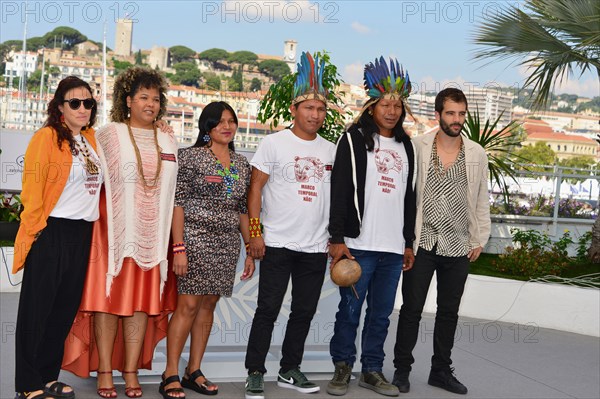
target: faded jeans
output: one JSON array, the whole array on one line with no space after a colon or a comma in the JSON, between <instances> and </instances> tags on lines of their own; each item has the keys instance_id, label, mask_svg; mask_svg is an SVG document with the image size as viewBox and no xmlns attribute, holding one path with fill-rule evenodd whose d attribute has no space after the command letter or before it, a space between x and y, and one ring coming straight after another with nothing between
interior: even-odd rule
<instances>
[{"instance_id":1,"label":"faded jeans","mask_svg":"<svg viewBox=\"0 0 600 399\"><path fill-rule=\"evenodd\" d=\"M393 253L350 249L350 251L362 267L362 274L355 286L358 295L358 299L350 287L340 287L341 298L336 315L334 334L330 343L330 353L334 363L344 361L352 367L356 360L356 347L355 342L363 303L366 298L367 306L362 333L361 346L361 354L362 372L377 371L382 371L385 354L383 348L388 333L389 317L393 310L398 284L402 269L403 261L403 255Z\"/></svg>"}]
</instances>

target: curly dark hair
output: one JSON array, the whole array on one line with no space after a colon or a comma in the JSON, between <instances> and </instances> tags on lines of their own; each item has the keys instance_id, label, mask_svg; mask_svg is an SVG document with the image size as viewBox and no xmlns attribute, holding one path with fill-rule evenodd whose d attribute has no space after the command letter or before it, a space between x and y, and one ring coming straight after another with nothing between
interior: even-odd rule
<instances>
[{"instance_id":1,"label":"curly dark hair","mask_svg":"<svg viewBox=\"0 0 600 399\"><path fill-rule=\"evenodd\" d=\"M223 101L216 102L211 102L203 109L198 122L199 128L199 132L196 143L192 147L202 147L207 146L208 142L204 140L204 136L219 124L223 113L226 110L230 111L237 126L238 124L238 119L236 114L232 107L227 103ZM228 146L230 150L235 151L234 143L231 141Z\"/></svg>"},{"instance_id":2,"label":"curly dark hair","mask_svg":"<svg viewBox=\"0 0 600 399\"><path fill-rule=\"evenodd\" d=\"M352 124L348 130L351 131L358 131L361 129L367 149L369 152L373 151L375 142L374 141L374 137L379 133L379 129L372 115L367 111L374 107L380 99L376 98L370 98L363 108L364 110L358 121ZM402 137L408 135L403 128L403 124L406 117L406 107L403 102L402 112L399 120L392 130L396 142L402 142Z\"/></svg>"},{"instance_id":3,"label":"curly dark hair","mask_svg":"<svg viewBox=\"0 0 600 399\"><path fill-rule=\"evenodd\" d=\"M92 90L89 84L76 76L69 76L60 81L53 98L49 103L47 111L48 116L43 126L53 128L57 134L57 144L60 149L65 139L69 144L71 152L76 152L76 147L71 130L61 120L62 113L59 109L59 105L63 105L65 101L65 96L70 90L81 87L87 89L93 98ZM97 108L95 104L91 111L90 120L85 130L92 128L96 122Z\"/></svg>"},{"instance_id":4,"label":"curly dark hair","mask_svg":"<svg viewBox=\"0 0 600 399\"><path fill-rule=\"evenodd\" d=\"M115 81L113 92L113 104L110 113L110 117L113 122L119 122L123 123L129 119L128 115L127 96L134 97L141 87L149 89L154 88L158 90L160 95L160 109L156 119L160 119L166 112L167 101L166 94L168 87L165 77L159 72L149 68L143 67L135 66L130 68L119 74Z\"/></svg>"}]
</instances>

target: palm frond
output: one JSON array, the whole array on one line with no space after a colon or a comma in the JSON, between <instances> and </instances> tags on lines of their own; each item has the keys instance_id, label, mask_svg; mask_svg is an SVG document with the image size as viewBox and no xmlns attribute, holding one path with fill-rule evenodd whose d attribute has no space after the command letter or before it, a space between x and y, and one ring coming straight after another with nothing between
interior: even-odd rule
<instances>
[{"instance_id":1,"label":"palm frond","mask_svg":"<svg viewBox=\"0 0 600 399\"><path fill-rule=\"evenodd\" d=\"M480 144L485 150L488 155L488 165L491 182L496 182L499 186L505 199L508 199L508 186L506 178L512 179L516 183L516 175L509 159L510 151L520 145L519 134L520 124L515 121L512 121L501 129L495 130L504 113L503 111L494 121L486 119L484 126L481 128L481 118L478 106L472 114L469 110L462 132L467 138Z\"/></svg>"},{"instance_id":2,"label":"palm frond","mask_svg":"<svg viewBox=\"0 0 600 399\"><path fill-rule=\"evenodd\" d=\"M525 87L531 87L534 93L533 104L535 108L545 107L554 85L561 82L573 74L573 68L577 68L582 74L594 68L600 72L600 3L596 0L530 0L526 2L524 10L512 5L501 12L491 16L478 27L475 33L474 43L482 47L475 52L474 58L479 60L516 58L520 60L518 64L531 67L531 72L525 83Z\"/></svg>"}]
</instances>

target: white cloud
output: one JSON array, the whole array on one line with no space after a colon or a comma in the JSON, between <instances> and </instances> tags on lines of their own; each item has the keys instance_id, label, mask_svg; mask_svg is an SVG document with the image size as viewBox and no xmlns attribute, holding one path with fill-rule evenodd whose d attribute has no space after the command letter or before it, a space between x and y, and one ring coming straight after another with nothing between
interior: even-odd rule
<instances>
[{"instance_id":1,"label":"white cloud","mask_svg":"<svg viewBox=\"0 0 600 399\"><path fill-rule=\"evenodd\" d=\"M345 82L350 84L361 85L363 84L364 63L360 62L355 63L344 66L342 75Z\"/></svg>"},{"instance_id":2,"label":"white cloud","mask_svg":"<svg viewBox=\"0 0 600 399\"><path fill-rule=\"evenodd\" d=\"M368 27L359 23L360 22L353 22L351 25L352 29L359 33L363 34L367 34L371 32L371 29Z\"/></svg>"},{"instance_id":3,"label":"white cloud","mask_svg":"<svg viewBox=\"0 0 600 399\"><path fill-rule=\"evenodd\" d=\"M235 17L237 21L254 23L261 22L285 21L290 23L307 22L317 23L324 22L331 13L326 13L320 4L306 0L280 0L256 1L226 0L221 3L215 3L209 7L210 14L227 18L228 21Z\"/></svg>"},{"instance_id":4,"label":"white cloud","mask_svg":"<svg viewBox=\"0 0 600 399\"><path fill-rule=\"evenodd\" d=\"M600 83L598 79L592 76L595 75L589 72L578 78L565 78L560 83L560 77L553 88L554 93L559 94L565 93L568 94L573 94L585 97L594 97L600 95ZM528 67L524 65L518 67L519 75L523 77L523 83L534 70L532 67ZM576 73L576 77L580 75Z\"/></svg>"}]
</instances>

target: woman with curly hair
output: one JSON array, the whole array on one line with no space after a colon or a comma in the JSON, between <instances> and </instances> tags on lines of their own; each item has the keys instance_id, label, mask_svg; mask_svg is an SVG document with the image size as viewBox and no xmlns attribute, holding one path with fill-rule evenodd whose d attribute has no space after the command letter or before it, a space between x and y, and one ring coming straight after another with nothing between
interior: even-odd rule
<instances>
[{"instance_id":1,"label":"woman with curly hair","mask_svg":"<svg viewBox=\"0 0 600 399\"><path fill-rule=\"evenodd\" d=\"M18 399L74 398L73 388L57 381L64 349L64 343L79 306L88 264L93 221L98 219L99 188L103 177L97 153L93 127L97 111L90 86L79 78L71 76L62 80L48 106L48 117L43 127L34 134L26 150L23 174L22 199L24 206L19 230L15 242L13 274L24 268L17 320L15 386Z\"/></svg>"},{"instance_id":2,"label":"woman with curly hair","mask_svg":"<svg viewBox=\"0 0 600 399\"><path fill-rule=\"evenodd\" d=\"M97 138L101 163L106 172L105 195L101 198L100 219L95 227L92 245L93 249L78 319L73 328L73 339L68 340L67 353L63 361L63 368L85 377L92 371L98 371L97 393L102 398L113 398L117 396L112 377L112 369L120 370L125 381L125 394L131 398L142 397L142 392L137 376L139 367L150 369L155 346L166 334L168 316L175 308L176 294L174 286L167 285L169 235L172 219L177 171L177 144L173 135L157 131L155 122L166 112L166 81L158 71L140 67L132 67L117 77L114 85L113 106L110 114L112 122L98 131ZM86 327L85 318L93 314L93 335Z\"/></svg>"}]
</instances>

